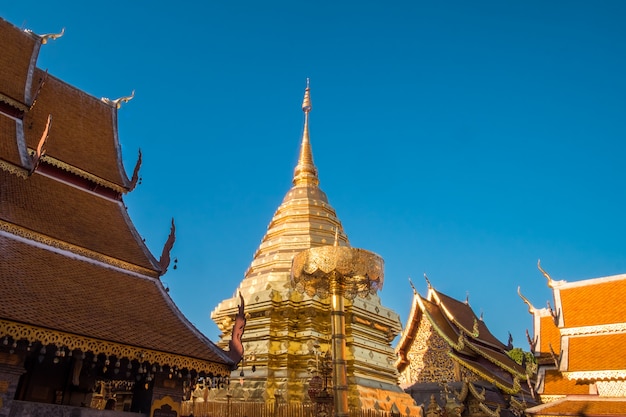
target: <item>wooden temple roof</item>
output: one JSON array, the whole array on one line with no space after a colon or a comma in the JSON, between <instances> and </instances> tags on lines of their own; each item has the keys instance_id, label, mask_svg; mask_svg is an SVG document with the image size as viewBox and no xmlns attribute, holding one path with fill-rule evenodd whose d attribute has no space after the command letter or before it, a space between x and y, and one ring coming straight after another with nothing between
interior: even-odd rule
<instances>
[{"instance_id":1,"label":"wooden temple roof","mask_svg":"<svg viewBox=\"0 0 626 417\"><path fill-rule=\"evenodd\" d=\"M31 105L30 88L32 72L35 66L41 42L37 37L14 26L10 23L0 18L0 32L2 36L2 54L0 54L0 95L0 101L11 105L17 109L23 111Z\"/></svg>"},{"instance_id":2,"label":"wooden temple roof","mask_svg":"<svg viewBox=\"0 0 626 417\"><path fill-rule=\"evenodd\" d=\"M514 393L520 390L519 381L527 378L525 368L514 361L506 354L506 346L491 334L484 322L476 317L469 304L456 300L429 287L427 299L423 297L415 290L413 306L409 316L413 321L427 319L438 333L450 346L450 356L462 365L485 380L490 382L509 393ZM416 333L419 327L418 323L408 323L396 350L399 358L397 365L400 372L408 363L406 356L416 336L415 334L408 335L407 332ZM421 314L414 310L421 309Z\"/></svg>"},{"instance_id":3,"label":"wooden temple roof","mask_svg":"<svg viewBox=\"0 0 626 417\"><path fill-rule=\"evenodd\" d=\"M0 281L1 302L0 307L0 334L3 326L10 327L14 333L34 342L46 329L68 335L68 340L62 340L50 335L50 342L83 350L96 340L108 354L118 353L114 345L119 345L120 353L126 351L120 346L129 346L154 357L152 361L170 365L176 356L192 358L202 362L229 363L225 353L194 328L184 317L168 296L160 280L135 274L79 256L71 256L0 235L0 245L5 261L0 264L0 277L11 277ZM198 362L199 371L210 366ZM187 362L181 358L178 362Z\"/></svg>"},{"instance_id":4,"label":"wooden temple roof","mask_svg":"<svg viewBox=\"0 0 626 417\"><path fill-rule=\"evenodd\" d=\"M117 132L117 108L74 87L36 68L34 79L36 83L43 82L34 106L24 117L24 130L28 148L35 149L45 128L48 115L53 115L52 124L46 147L46 161L63 169L91 179L98 184L114 188L118 187L125 191L131 186L121 162ZM34 84L31 88L35 89L39 86Z\"/></svg>"},{"instance_id":5,"label":"wooden temple roof","mask_svg":"<svg viewBox=\"0 0 626 417\"><path fill-rule=\"evenodd\" d=\"M90 251L94 257L107 257L143 268L145 273L157 277L160 272L158 264L138 235L121 201L102 197L43 175L33 175L26 180L0 170L0 192L4 197L0 202L0 220L18 226L23 230L36 232L40 238L54 241L57 246L61 245L75 252Z\"/></svg>"},{"instance_id":6,"label":"wooden temple roof","mask_svg":"<svg viewBox=\"0 0 626 417\"><path fill-rule=\"evenodd\" d=\"M124 206L122 195L132 190L133 186L123 167L117 131L117 102L97 99L35 67L38 50L48 37L20 30L0 18L0 174L0 337L55 345L60 348L146 361L221 376L228 376L234 361L192 325L175 306L159 278L167 269L167 263L157 262L137 232ZM32 156L43 142L45 153L39 160Z\"/></svg>"}]
</instances>

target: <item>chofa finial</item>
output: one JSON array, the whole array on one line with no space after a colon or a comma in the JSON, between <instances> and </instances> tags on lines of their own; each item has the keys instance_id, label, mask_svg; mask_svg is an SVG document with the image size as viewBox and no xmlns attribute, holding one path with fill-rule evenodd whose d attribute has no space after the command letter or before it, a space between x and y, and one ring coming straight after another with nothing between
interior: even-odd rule
<instances>
[{"instance_id":1,"label":"chofa finial","mask_svg":"<svg viewBox=\"0 0 626 417\"><path fill-rule=\"evenodd\" d=\"M538 259L537 266L539 270L544 276L547 279L548 283L548 287L553 288L557 285L564 283L566 281L557 281L553 280L549 274L543 269L542 268L540 263L540 259Z\"/></svg>"},{"instance_id":2,"label":"chofa finial","mask_svg":"<svg viewBox=\"0 0 626 417\"><path fill-rule=\"evenodd\" d=\"M432 287L431 283L426 273L424 273L424 277L427 283L428 288L431 289Z\"/></svg>"},{"instance_id":3,"label":"chofa finial","mask_svg":"<svg viewBox=\"0 0 626 417\"><path fill-rule=\"evenodd\" d=\"M101 97L101 101L119 109L121 106L122 102L126 103L133 99L135 94L135 90L133 90L131 94L131 95L118 98L119 99L112 100L108 98L103 97L102 99Z\"/></svg>"},{"instance_id":4,"label":"chofa finial","mask_svg":"<svg viewBox=\"0 0 626 417\"><path fill-rule=\"evenodd\" d=\"M65 29L66 28L62 28L61 32L59 33L54 34L54 33L39 35L35 34L32 30L29 29L25 30L25 31L34 35L40 38L41 42L41 44L45 44L50 40L55 40L63 36Z\"/></svg>"}]
</instances>

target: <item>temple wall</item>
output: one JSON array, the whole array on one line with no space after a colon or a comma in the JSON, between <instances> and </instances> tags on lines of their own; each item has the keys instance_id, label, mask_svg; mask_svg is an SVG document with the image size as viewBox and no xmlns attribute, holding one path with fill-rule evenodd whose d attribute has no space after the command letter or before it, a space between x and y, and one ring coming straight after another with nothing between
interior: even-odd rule
<instances>
[{"instance_id":1,"label":"temple wall","mask_svg":"<svg viewBox=\"0 0 626 417\"><path fill-rule=\"evenodd\" d=\"M458 370L458 366L448 354L449 346L445 340L433 329L431 323L427 320L421 320L415 338L407 355L406 354L409 364L400 375L400 386L405 389L416 383L447 382L454 381L459 379Z\"/></svg>"}]
</instances>

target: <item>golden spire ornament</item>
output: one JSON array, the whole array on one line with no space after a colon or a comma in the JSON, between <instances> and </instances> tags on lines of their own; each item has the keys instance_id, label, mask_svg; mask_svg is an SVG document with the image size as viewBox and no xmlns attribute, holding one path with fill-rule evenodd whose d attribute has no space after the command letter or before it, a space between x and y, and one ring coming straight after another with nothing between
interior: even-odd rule
<instances>
[{"instance_id":1,"label":"golden spire ornament","mask_svg":"<svg viewBox=\"0 0 626 417\"><path fill-rule=\"evenodd\" d=\"M298 162L294 172L293 184L297 186L311 184L316 186L319 184L319 180L317 176L317 169L314 164L311 146L310 147L309 124L309 114L312 108L310 96L310 88L309 79L307 79L307 85L305 91L302 105L302 109L304 113L304 125L300 153Z\"/></svg>"}]
</instances>

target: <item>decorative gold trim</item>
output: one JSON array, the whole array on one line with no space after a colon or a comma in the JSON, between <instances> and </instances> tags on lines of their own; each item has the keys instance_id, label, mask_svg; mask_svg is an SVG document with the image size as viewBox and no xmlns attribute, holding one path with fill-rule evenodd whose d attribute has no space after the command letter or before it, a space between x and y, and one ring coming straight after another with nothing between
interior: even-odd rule
<instances>
[{"instance_id":1,"label":"decorative gold trim","mask_svg":"<svg viewBox=\"0 0 626 417\"><path fill-rule=\"evenodd\" d=\"M434 297L437 301L437 305L442 309L450 321L451 321L455 324L465 333L469 335L473 338L479 338L479 326L476 317L474 317L473 328L470 330L466 328L458 321L453 313L448 309L446 305L441 299L437 291L430 287L428 291L432 291Z\"/></svg>"},{"instance_id":2,"label":"decorative gold trim","mask_svg":"<svg viewBox=\"0 0 626 417\"><path fill-rule=\"evenodd\" d=\"M22 238L63 250L113 266L130 272L148 277L157 278L159 272L133 264L78 246L58 240L46 235L0 220L0 231L4 231Z\"/></svg>"},{"instance_id":3,"label":"decorative gold trim","mask_svg":"<svg viewBox=\"0 0 626 417\"><path fill-rule=\"evenodd\" d=\"M64 347L70 350L77 350L132 360L137 360L142 363L146 362L192 370L226 376L231 375L229 366L176 354L157 351L73 334L4 320L0 320L0 336L8 336L16 340L25 340L29 342L41 342L44 346L52 344L59 348Z\"/></svg>"},{"instance_id":4,"label":"decorative gold trim","mask_svg":"<svg viewBox=\"0 0 626 417\"><path fill-rule=\"evenodd\" d=\"M511 373L511 374L520 378L523 380L527 380L527 375L519 372L487 354L480 349L475 346L472 343L468 343L469 348L479 355Z\"/></svg>"},{"instance_id":5,"label":"decorative gold trim","mask_svg":"<svg viewBox=\"0 0 626 417\"><path fill-rule=\"evenodd\" d=\"M508 394L515 394L519 392L521 388L519 384L519 380L515 377L512 387L501 383L495 378L491 375L485 373L468 363L464 361L459 357L452 352L448 352L448 355L453 359L460 363L463 366L478 375L483 379L488 382L490 382L499 388L503 391ZM471 393L474 394L474 392Z\"/></svg>"},{"instance_id":6,"label":"decorative gold trim","mask_svg":"<svg viewBox=\"0 0 626 417\"><path fill-rule=\"evenodd\" d=\"M28 106L27 106L16 100L9 97L4 94L0 93L0 101L4 102L14 107L23 112L27 112L29 110Z\"/></svg>"},{"instance_id":7,"label":"decorative gold trim","mask_svg":"<svg viewBox=\"0 0 626 417\"><path fill-rule=\"evenodd\" d=\"M540 395L539 398L540 396L541 403L545 404L554 402L562 399L567 397L564 395Z\"/></svg>"},{"instance_id":8,"label":"decorative gold trim","mask_svg":"<svg viewBox=\"0 0 626 417\"><path fill-rule=\"evenodd\" d=\"M626 332L626 323L615 323L613 324L608 324L592 326L588 326L571 328L564 328L560 329L561 336L571 336L593 334L620 333Z\"/></svg>"},{"instance_id":9,"label":"decorative gold trim","mask_svg":"<svg viewBox=\"0 0 626 417\"><path fill-rule=\"evenodd\" d=\"M120 193L124 194L128 192L128 189L83 170L52 157L46 155L41 158L41 160L51 165L61 169L93 182L101 186L106 187ZM34 154L35 150L29 148L29 154Z\"/></svg>"},{"instance_id":10,"label":"decorative gold trim","mask_svg":"<svg viewBox=\"0 0 626 417\"><path fill-rule=\"evenodd\" d=\"M585 371L565 372L561 373L570 380L607 380L611 379L618 380L622 380L626 379L626 370L602 370L600 371Z\"/></svg>"},{"instance_id":11,"label":"decorative gold trim","mask_svg":"<svg viewBox=\"0 0 626 417\"><path fill-rule=\"evenodd\" d=\"M479 400L480 401L484 401L485 399L485 393L486 391L484 387L482 387L482 392L478 392L476 388L472 383L468 381L467 384L469 386L469 390L475 398Z\"/></svg>"},{"instance_id":12,"label":"decorative gold trim","mask_svg":"<svg viewBox=\"0 0 626 417\"><path fill-rule=\"evenodd\" d=\"M28 170L25 169L9 163L5 161L1 160L0 161L0 169L1 169L10 173L16 175L21 178L26 179L28 178Z\"/></svg>"},{"instance_id":13,"label":"decorative gold trim","mask_svg":"<svg viewBox=\"0 0 626 417\"><path fill-rule=\"evenodd\" d=\"M481 410L489 416L492 417L500 417L501 409L501 407L499 403L496 409L497 410L492 410L486 405L482 402L481 401L478 405Z\"/></svg>"}]
</instances>

